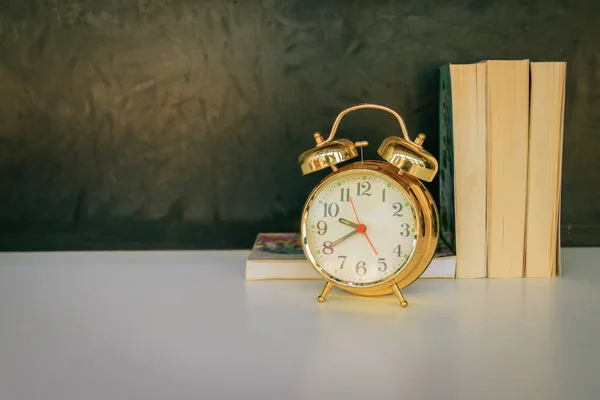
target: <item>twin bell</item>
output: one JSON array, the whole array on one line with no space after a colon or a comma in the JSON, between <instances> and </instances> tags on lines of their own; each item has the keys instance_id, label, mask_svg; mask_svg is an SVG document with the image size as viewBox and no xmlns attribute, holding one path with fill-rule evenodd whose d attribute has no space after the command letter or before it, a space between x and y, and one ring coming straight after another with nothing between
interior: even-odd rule
<instances>
[{"instance_id":1,"label":"twin bell","mask_svg":"<svg viewBox=\"0 0 600 400\"><path fill-rule=\"evenodd\" d=\"M384 106L373 104L361 104L349 108L341 112L337 117L332 127L329 137L325 141L319 133L313 134L317 146L304 152L299 156L298 161L303 175L327 168L337 171L337 164L350 160L358 156L357 148L368 146L368 141L353 142L344 138L333 140L341 119L350 112L362 109L376 109L388 112L396 118L400 126L402 136L389 136L382 142L377 151L380 156L389 163L398 168L398 173L406 173L424 181L431 182L437 173L438 167L437 161L430 153L423 149L422 145L426 137L421 132L413 142L408 135L405 123L398 113Z\"/></svg>"}]
</instances>

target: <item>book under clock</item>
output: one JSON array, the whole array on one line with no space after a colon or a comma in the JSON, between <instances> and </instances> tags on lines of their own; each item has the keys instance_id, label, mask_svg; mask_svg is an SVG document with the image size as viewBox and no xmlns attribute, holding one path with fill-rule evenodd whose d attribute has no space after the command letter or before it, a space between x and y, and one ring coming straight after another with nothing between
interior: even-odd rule
<instances>
[{"instance_id":1,"label":"book under clock","mask_svg":"<svg viewBox=\"0 0 600 400\"><path fill-rule=\"evenodd\" d=\"M322 279L307 260L302 249L299 233L259 233L247 258L245 276L245 280L317 280ZM452 251L440 240L433 259L419 279L446 278L455 278L456 257Z\"/></svg>"}]
</instances>

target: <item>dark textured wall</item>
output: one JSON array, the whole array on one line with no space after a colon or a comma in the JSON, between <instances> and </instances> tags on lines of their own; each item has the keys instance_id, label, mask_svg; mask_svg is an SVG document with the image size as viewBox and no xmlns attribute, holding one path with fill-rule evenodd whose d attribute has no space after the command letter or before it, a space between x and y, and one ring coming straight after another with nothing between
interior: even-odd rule
<instances>
[{"instance_id":1,"label":"dark textured wall","mask_svg":"<svg viewBox=\"0 0 600 400\"><path fill-rule=\"evenodd\" d=\"M438 155L437 127L438 67L449 62L472 62L487 58L528 58L534 61L565 60L569 63L562 201L563 245L600 244L600 184L596 172L600 167L600 93L599 8L594 1L391 1L239 0L179 1L157 0L2 0L0 8L0 249L173 248L249 247L257 231L298 230L298 215L308 191L324 174L302 177L295 161L300 153L311 146L313 131L327 132L339 111L358 102L373 102L386 105L402 113L413 136L421 131L429 135L424 147ZM370 140L365 157L376 157L375 149L385 136L399 132L392 117L373 111L362 111L344 118L339 134L354 140ZM437 199L437 179L429 186Z\"/></svg>"}]
</instances>

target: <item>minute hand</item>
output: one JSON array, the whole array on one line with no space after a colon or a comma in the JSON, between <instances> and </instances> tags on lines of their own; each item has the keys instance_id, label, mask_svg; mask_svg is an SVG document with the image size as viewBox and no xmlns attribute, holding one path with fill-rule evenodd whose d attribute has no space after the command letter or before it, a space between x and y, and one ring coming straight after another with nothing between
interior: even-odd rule
<instances>
[{"instance_id":1,"label":"minute hand","mask_svg":"<svg viewBox=\"0 0 600 400\"><path fill-rule=\"evenodd\" d=\"M349 238L358 233L358 232L359 231L355 230L350 233L342 237L331 244L331 247L333 247L337 245L343 241Z\"/></svg>"}]
</instances>

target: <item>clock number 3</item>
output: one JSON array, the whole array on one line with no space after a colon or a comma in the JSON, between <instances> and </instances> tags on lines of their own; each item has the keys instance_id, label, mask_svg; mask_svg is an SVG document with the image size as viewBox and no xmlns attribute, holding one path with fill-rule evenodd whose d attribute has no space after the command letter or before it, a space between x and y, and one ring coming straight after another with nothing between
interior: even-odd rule
<instances>
[{"instance_id":1,"label":"clock number 3","mask_svg":"<svg viewBox=\"0 0 600 400\"><path fill-rule=\"evenodd\" d=\"M406 223L404 223L401 225L403 229L400 234L400 235L404 237L408 237L410 233L409 230L409 225Z\"/></svg>"}]
</instances>

